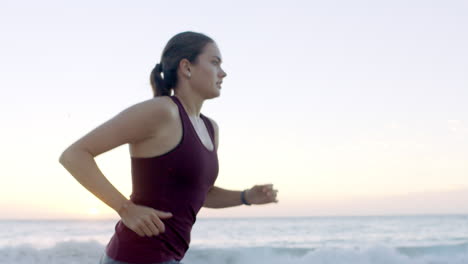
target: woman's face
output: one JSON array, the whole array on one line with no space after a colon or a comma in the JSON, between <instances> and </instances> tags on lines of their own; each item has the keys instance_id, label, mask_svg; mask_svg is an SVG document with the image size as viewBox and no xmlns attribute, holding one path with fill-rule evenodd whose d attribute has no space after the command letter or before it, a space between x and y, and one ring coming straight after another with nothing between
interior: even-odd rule
<instances>
[{"instance_id":1,"label":"woman's face","mask_svg":"<svg viewBox=\"0 0 468 264\"><path fill-rule=\"evenodd\" d=\"M191 77L190 81L193 89L194 89L201 95L206 99L218 97L220 95L221 83L227 75L221 67L222 60L219 49L215 43L208 43L205 47L203 52L198 56L198 64L191 67Z\"/></svg>"}]
</instances>

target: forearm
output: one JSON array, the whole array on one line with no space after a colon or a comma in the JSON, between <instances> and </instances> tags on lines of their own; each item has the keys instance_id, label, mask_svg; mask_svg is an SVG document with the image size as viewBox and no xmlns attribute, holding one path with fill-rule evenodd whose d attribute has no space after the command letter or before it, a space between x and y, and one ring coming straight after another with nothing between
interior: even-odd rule
<instances>
[{"instance_id":1,"label":"forearm","mask_svg":"<svg viewBox=\"0 0 468 264\"><path fill-rule=\"evenodd\" d=\"M211 190L208 193L204 204L203 207L210 208L224 208L229 207L238 206L243 204L241 200L241 192L243 191L228 190L213 186Z\"/></svg>"},{"instance_id":2,"label":"forearm","mask_svg":"<svg viewBox=\"0 0 468 264\"><path fill-rule=\"evenodd\" d=\"M59 161L75 179L84 187L98 198L116 211L117 213L121 207L128 199L119 192L107 179L100 170L97 165L93 156L86 151L69 149L62 154Z\"/></svg>"}]
</instances>

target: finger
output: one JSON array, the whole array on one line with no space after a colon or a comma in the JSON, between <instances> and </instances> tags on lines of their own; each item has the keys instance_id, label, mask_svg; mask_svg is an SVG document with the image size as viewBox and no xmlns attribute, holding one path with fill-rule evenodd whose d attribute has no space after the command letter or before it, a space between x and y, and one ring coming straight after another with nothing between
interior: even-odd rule
<instances>
[{"instance_id":1,"label":"finger","mask_svg":"<svg viewBox=\"0 0 468 264\"><path fill-rule=\"evenodd\" d=\"M152 234L151 230L148 228L144 222L142 222L139 226L140 228L146 236L150 237Z\"/></svg>"},{"instance_id":2,"label":"finger","mask_svg":"<svg viewBox=\"0 0 468 264\"><path fill-rule=\"evenodd\" d=\"M276 195L277 194L273 193L270 192L266 194L265 197L269 202L274 201L276 199Z\"/></svg>"},{"instance_id":3,"label":"finger","mask_svg":"<svg viewBox=\"0 0 468 264\"><path fill-rule=\"evenodd\" d=\"M134 228L133 231L137 233L140 237L144 237L145 235L143 231L138 227L138 226Z\"/></svg>"},{"instance_id":4,"label":"finger","mask_svg":"<svg viewBox=\"0 0 468 264\"><path fill-rule=\"evenodd\" d=\"M169 218L173 216L172 213L168 212L163 212L159 211L157 214L158 218L163 219Z\"/></svg>"},{"instance_id":5,"label":"finger","mask_svg":"<svg viewBox=\"0 0 468 264\"><path fill-rule=\"evenodd\" d=\"M165 226L161 220L159 218L157 214L153 214L155 215L152 215L152 220L153 222L156 226L160 232L165 232Z\"/></svg>"},{"instance_id":6,"label":"finger","mask_svg":"<svg viewBox=\"0 0 468 264\"><path fill-rule=\"evenodd\" d=\"M145 220L146 225L150 230L153 236L154 235L158 235L160 232L156 226L153 222L151 218L151 215L150 218Z\"/></svg>"}]
</instances>

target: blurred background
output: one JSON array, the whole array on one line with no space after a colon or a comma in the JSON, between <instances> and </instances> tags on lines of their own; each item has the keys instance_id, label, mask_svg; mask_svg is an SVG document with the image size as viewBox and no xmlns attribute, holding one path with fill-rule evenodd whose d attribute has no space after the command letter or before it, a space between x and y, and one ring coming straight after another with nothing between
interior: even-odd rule
<instances>
[{"instance_id":1,"label":"blurred background","mask_svg":"<svg viewBox=\"0 0 468 264\"><path fill-rule=\"evenodd\" d=\"M2 126L0 203L1 219L106 219L119 217L115 212L85 189L59 164L58 159L63 150L88 132L130 106L152 97L148 74L160 59L164 46L173 35L188 30L204 33L216 41L223 59L223 68L227 73L220 97L205 102L202 113L214 119L220 127L219 163L220 170L216 185L225 189L242 190L257 184L273 183L278 190L279 203L260 206L201 210L199 217L309 216L432 214L468 214L468 34L468 3L464 1L294 1L185 1L174 3L167 1L3 1L0 5L0 121ZM96 157L97 163L108 179L127 197L131 194L130 158L128 146L124 145Z\"/></svg>"}]
</instances>

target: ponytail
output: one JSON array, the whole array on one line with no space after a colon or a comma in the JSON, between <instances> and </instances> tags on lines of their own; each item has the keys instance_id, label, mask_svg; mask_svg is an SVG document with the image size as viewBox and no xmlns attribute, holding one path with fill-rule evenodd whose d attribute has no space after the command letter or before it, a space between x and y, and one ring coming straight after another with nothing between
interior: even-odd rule
<instances>
[{"instance_id":1,"label":"ponytail","mask_svg":"<svg viewBox=\"0 0 468 264\"><path fill-rule=\"evenodd\" d=\"M168 88L167 85L165 81L161 76L162 70L162 66L161 64L157 64L150 74L150 82L153 89L153 91L154 97L161 96L170 96L171 94L171 90L173 89Z\"/></svg>"}]
</instances>

